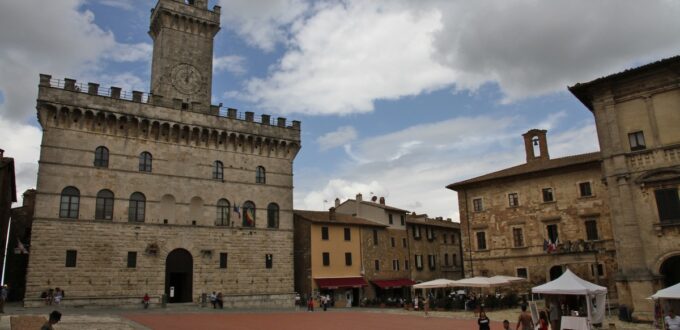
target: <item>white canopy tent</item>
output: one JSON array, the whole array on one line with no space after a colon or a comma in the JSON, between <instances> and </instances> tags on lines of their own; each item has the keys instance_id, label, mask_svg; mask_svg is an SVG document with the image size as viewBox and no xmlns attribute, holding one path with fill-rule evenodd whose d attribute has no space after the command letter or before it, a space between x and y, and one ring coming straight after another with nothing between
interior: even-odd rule
<instances>
[{"instance_id":1,"label":"white canopy tent","mask_svg":"<svg viewBox=\"0 0 680 330\"><path fill-rule=\"evenodd\" d=\"M415 289L423 289L440 288L453 287L456 282L457 281L446 279L435 279L437 280L428 281L413 285L414 290Z\"/></svg>"},{"instance_id":2,"label":"white canopy tent","mask_svg":"<svg viewBox=\"0 0 680 330\"><path fill-rule=\"evenodd\" d=\"M462 287L468 287L487 288L506 285L511 284L511 281L497 277L485 277L477 276L479 277L474 277L457 280L453 286Z\"/></svg>"},{"instance_id":3,"label":"white canopy tent","mask_svg":"<svg viewBox=\"0 0 680 330\"><path fill-rule=\"evenodd\" d=\"M522 277L518 277L502 275L497 275L490 278L493 279L498 279L507 281L511 283L522 282L526 281L527 279Z\"/></svg>"},{"instance_id":4,"label":"white canopy tent","mask_svg":"<svg viewBox=\"0 0 680 330\"><path fill-rule=\"evenodd\" d=\"M603 323L606 300L607 288L589 282L582 279L567 269L560 277L550 282L532 288L532 293L559 295L582 295L586 296L588 316L589 323ZM596 298L596 308L592 307L591 298Z\"/></svg>"},{"instance_id":5,"label":"white canopy tent","mask_svg":"<svg viewBox=\"0 0 680 330\"><path fill-rule=\"evenodd\" d=\"M658 291L653 295L649 298L655 299L653 300L662 299L680 299L680 283L677 284L672 286Z\"/></svg>"}]
</instances>

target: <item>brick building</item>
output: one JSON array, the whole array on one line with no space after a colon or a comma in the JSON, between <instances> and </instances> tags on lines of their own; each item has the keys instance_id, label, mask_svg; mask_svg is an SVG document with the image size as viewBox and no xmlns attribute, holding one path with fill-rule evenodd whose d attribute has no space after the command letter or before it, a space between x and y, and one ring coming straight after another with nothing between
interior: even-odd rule
<instances>
[{"instance_id":1,"label":"brick building","mask_svg":"<svg viewBox=\"0 0 680 330\"><path fill-rule=\"evenodd\" d=\"M601 152L603 178L608 190L607 200L612 210L611 218L618 262L618 267L613 275L619 295L619 301L633 308L637 317L650 320L653 315L653 305L647 298L658 289L680 282L680 203L678 191L680 179L680 55L568 88L594 115Z\"/></svg>"},{"instance_id":2,"label":"brick building","mask_svg":"<svg viewBox=\"0 0 680 330\"><path fill-rule=\"evenodd\" d=\"M457 191L459 204L466 276L483 276L506 275L524 277L532 284L540 284L558 277L567 267L584 279L599 283L609 288L611 297L616 297L614 279L616 268L614 240L612 233L610 212L606 186L601 182L600 152L550 159L545 130L531 130L523 135L526 154L526 163L448 185L447 188Z\"/></svg>"},{"instance_id":3,"label":"brick building","mask_svg":"<svg viewBox=\"0 0 680 330\"><path fill-rule=\"evenodd\" d=\"M292 165L300 146L300 123L295 121L288 127L284 117L273 123L269 114L256 118L250 111L241 116L232 108L224 115L218 106L211 105L213 38L219 29L220 6L208 9L207 0L184 1L159 0L151 12L149 33L154 42L150 94L134 91L130 95L115 87L106 90L95 83L79 84L73 79L56 80L41 74L37 102L38 119L43 131L25 305L41 306L40 293L48 288L59 287L68 292L63 304L136 304L145 292L155 301L164 293L171 303L196 301L203 292L222 291L226 306L293 306L293 254Z\"/></svg>"}]
</instances>

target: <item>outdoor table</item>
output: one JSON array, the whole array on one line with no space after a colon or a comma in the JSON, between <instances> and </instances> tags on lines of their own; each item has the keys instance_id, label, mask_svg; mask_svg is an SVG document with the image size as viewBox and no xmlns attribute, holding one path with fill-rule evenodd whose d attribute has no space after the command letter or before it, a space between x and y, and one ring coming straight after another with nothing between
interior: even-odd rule
<instances>
[{"instance_id":1,"label":"outdoor table","mask_svg":"<svg viewBox=\"0 0 680 330\"><path fill-rule=\"evenodd\" d=\"M563 316L561 319L561 325L560 329L567 330L565 329L582 330L589 330L590 328L588 324L588 321L586 317Z\"/></svg>"}]
</instances>

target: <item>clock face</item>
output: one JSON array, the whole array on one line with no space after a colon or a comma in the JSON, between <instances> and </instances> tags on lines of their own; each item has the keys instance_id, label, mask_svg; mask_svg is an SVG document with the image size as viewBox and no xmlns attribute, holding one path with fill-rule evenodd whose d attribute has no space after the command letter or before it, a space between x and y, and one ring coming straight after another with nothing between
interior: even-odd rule
<instances>
[{"instance_id":1,"label":"clock face","mask_svg":"<svg viewBox=\"0 0 680 330\"><path fill-rule=\"evenodd\" d=\"M201 85L202 78L198 70L194 66L187 64L179 64L173 68L172 73L172 83L175 88L180 92L184 94L192 94L198 91Z\"/></svg>"}]
</instances>

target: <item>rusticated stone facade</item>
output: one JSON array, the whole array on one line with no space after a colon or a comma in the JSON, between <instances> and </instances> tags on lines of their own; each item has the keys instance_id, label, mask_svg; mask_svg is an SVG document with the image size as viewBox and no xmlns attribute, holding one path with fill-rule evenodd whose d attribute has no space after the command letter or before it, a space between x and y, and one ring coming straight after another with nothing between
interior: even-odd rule
<instances>
[{"instance_id":1,"label":"rusticated stone facade","mask_svg":"<svg viewBox=\"0 0 680 330\"><path fill-rule=\"evenodd\" d=\"M412 267L412 279L417 282L422 282L440 278L453 279L459 279L463 277L462 248L461 241L460 224L453 222L449 219L445 220L441 218L431 219L425 214L420 215L412 214L407 217L410 257L410 263ZM417 259L421 259L420 264Z\"/></svg>"},{"instance_id":2,"label":"rusticated stone facade","mask_svg":"<svg viewBox=\"0 0 680 330\"><path fill-rule=\"evenodd\" d=\"M614 276L621 303L632 307L636 318L652 320L653 314L653 304L647 298L657 290L680 282L680 200L678 191L680 184L680 55L568 88L594 115L602 157L602 175L608 188L608 201L612 209L612 221L618 259L618 268Z\"/></svg>"},{"instance_id":3,"label":"rusticated stone facade","mask_svg":"<svg viewBox=\"0 0 680 330\"><path fill-rule=\"evenodd\" d=\"M606 186L601 182L600 153L584 154L561 158L551 159L548 154L546 130L531 130L524 135L527 163L449 185L449 189L456 190L458 194L466 276L484 276L505 275L526 277L532 285L542 284L559 276L567 267L581 277L608 287L610 296L615 299L616 293L614 278L616 267L614 242Z\"/></svg>"},{"instance_id":4,"label":"rusticated stone facade","mask_svg":"<svg viewBox=\"0 0 680 330\"><path fill-rule=\"evenodd\" d=\"M136 92L125 94L115 87L105 90L93 83L82 85L71 79L60 81L41 74L37 101L38 116L43 132L25 305L40 305L40 292L57 286L66 291L65 304L135 304L146 292L156 300L165 293L171 302L196 302L200 294L221 290L227 306L293 306L293 253L292 164L300 146L300 123L295 121L288 127L284 117L272 124L270 116L264 114L259 121L249 111L242 118L232 108L222 117L219 107L204 104L210 97L210 63L193 63L212 60L212 41L219 15L219 6L209 12L206 1L160 0L152 13L152 30L155 34L153 68L151 88L153 95ZM178 37L189 45L202 44L190 51L180 47L160 50L159 38L162 34L165 41L179 44ZM176 72L173 63L191 64ZM212 23L204 21L201 15L212 18Z\"/></svg>"}]
</instances>

